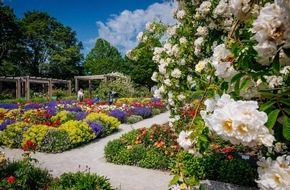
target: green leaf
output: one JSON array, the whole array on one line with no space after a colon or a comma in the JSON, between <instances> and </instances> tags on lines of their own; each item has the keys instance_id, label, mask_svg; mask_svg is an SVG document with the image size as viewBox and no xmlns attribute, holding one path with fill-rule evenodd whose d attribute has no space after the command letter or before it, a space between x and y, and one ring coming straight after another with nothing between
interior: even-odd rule
<instances>
[{"instance_id":1,"label":"green leaf","mask_svg":"<svg viewBox=\"0 0 290 190\"><path fill-rule=\"evenodd\" d=\"M271 98L277 95L273 93L268 91L258 91L260 92L262 96L269 98Z\"/></svg>"},{"instance_id":2,"label":"green leaf","mask_svg":"<svg viewBox=\"0 0 290 190\"><path fill-rule=\"evenodd\" d=\"M279 99L279 103L280 102L287 105L288 106L290 106L290 100L288 99Z\"/></svg>"},{"instance_id":3,"label":"green leaf","mask_svg":"<svg viewBox=\"0 0 290 190\"><path fill-rule=\"evenodd\" d=\"M175 175L171 181L170 180L169 186L173 186L174 185L179 181L180 177L180 175Z\"/></svg>"},{"instance_id":4,"label":"green leaf","mask_svg":"<svg viewBox=\"0 0 290 190\"><path fill-rule=\"evenodd\" d=\"M290 117L290 108L283 108L283 112L284 110Z\"/></svg>"},{"instance_id":5,"label":"green leaf","mask_svg":"<svg viewBox=\"0 0 290 190\"><path fill-rule=\"evenodd\" d=\"M275 104L275 101L270 101L268 102L267 102L262 105L261 105L259 110L262 111L264 111L271 107L271 106Z\"/></svg>"},{"instance_id":6,"label":"green leaf","mask_svg":"<svg viewBox=\"0 0 290 190\"><path fill-rule=\"evenodd\" d=\"M200 190L205 190L205 188L201 183L199 189Z\"/></svg>"},{"instance_id":7,"label":"green leaf","mask_svg":"<svg viewBox=\"0 0 290 190\"><path fill-rule=\"evenodd\" d=\"M184 180L186 183L187 184L190 186L194 186L199 184L199 181L196 180L194 176L191 177L187 178L184 179Z\"/></svg>"},{"instance_id":8,"label":"green leaf","mask_svg":"<svg viewBox=\"0 0 290 190\"><path fill-rule=\"evenodd\" d=\"M284 53L290 58L290 48L285 49L287 48L283 48Z\"/></svg>"},{"instance_id":9,"label":"green leaf","mask_svg":"<svg viewBox=\"0 0 290 190\"><path fill-rule=\"evenodd\" d=\"M278 115L280 111L279 109L276 109L272 111L268 116L268 120L266 124L266 126L268 129L272 129L276 122L278 117Z\"/></svg>"},{"instance_id":10,"label":"green leaf","mask_svg":"<svg viewBox=\"0 0 290 190\"><path fill-rule=\"evenodd\" d=\"M283 130L283 135L289 142L290 138L290 121L289 117L284 116L286 117L284 117Z\"/></svg>"},{"instance_id":11,"label":"green leaf","mask_svg":"<svg viewBox=\"0 0 290 190\"><path fill-rule=\"evenodd\" d=\"M228 82L226 82L224 81L221 85L221 90L223 91L227 91L228 89L228 85L229 87Z\"/></svg>"},{"instance_id":12,"label":"green leaf","mask_svg":"<svg viewBox=\"0 0 290 190\"><path fill-rule=\"evenodd\" d=\"M238 94L239 94L240 88L239 90L240 84L240 80L241 79L237 80L234 87L234 91Z\"/></svg>"},{"instance_id":13,"label":"green leaf","mask_svg":"<svg viewBox=\"0 0 290 190\"><path fill-rule=\"evenodd\" d=\"M240 90L242 90L248 87L249 83L250 83L250 79L248 78L246 78L246 79L242 81L240 88Z\"/></svg>"},{"instance_id":14,"label":"green leaf","mask_svg":"<svg viewBox=\"0 0 290 190\"><path fill-rule=\"evenodd\" d=\"M246 74L242 73L239 73L234 76L233 77L231 80L231 83L233 83L240 79L242 78L240 77L242 77Z\"/></svg>"},{"instance_id":15,"label":"green leaf","mask_svg":"<svg viewBox=\"0 0 290 190\"><path fill-rule=\"evenodd\" d=\"M279 51L275 56L273 61L273 65L272 65L275 71L279 72L280 70L279 55Z\"/></svg>"},{"instance_id":16,"label":"green leaf","mask_svg":"<svg viewBox=\"0 0 290 190\"><path fill-rule=\"evenodd\" d=\"M208 140L206 136L204 135L199 135L199 140L204 141L202 142L207 142Z\"/></svg>"}]
</instances>

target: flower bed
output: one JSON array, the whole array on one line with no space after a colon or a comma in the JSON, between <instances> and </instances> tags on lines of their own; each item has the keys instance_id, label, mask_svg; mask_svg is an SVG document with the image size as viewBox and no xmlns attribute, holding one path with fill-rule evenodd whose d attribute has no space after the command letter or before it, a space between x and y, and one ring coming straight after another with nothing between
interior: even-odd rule
<instances>
[{"instance_id":1,"label":"flower bed","mask_svg":"<svg viewBox=\"0 0 290 190\"><path fill-rule=\"evenodd\" d=\"M129 104L120 103L108 106L102 103L96 103L92 100L87 99L82 102L78 102L71 100L62 101L58 102L54 101L43 103L28 103L24 105L7 103L0 103L0 143L11 148L22 148L25 142L30 140L37 145L37 151L46 152L61 152L87 143L99 137L104 137L112 133L117 130L121 122L125 123L129 117L136 115L139 116L143 119L152 116L152 109L162 109L166 105L160 100L152 99L152 101L149 99L142 103L134 101ZM127 121L133 123L131 119ZM136 122L141 120L132 120Z\"/></svg>"}]
</instances>

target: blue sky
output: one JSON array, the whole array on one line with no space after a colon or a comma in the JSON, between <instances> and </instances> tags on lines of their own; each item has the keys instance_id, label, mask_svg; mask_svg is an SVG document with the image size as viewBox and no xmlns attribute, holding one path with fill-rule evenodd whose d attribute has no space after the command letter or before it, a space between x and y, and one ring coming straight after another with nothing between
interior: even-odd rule
<instances>
[{"instance_id":1,"label":"blue sky","mask_svg":"<svg viewBox=\"0 0 290 190\"><path fill-rule=\"evenodd\" d=\"M95 44L96 39L102 38L110 42L113 46L117 47L122 54L126 53L127 50L134 48L137 44L137 40L136 38L139 32L143 31L147 22L157 18L162 20L166 23L174 23L176 22L171 15L172 10L176 8L176 3L174 3L170 0L4 0L4 4L14 9L14 12L18 18L22 18L25 12L35 10L47 13L63 24L72 28L72 30L76 31L78 40L82 41L84 48L83 53L88 53Z\"/></svg>"}]
</instances>

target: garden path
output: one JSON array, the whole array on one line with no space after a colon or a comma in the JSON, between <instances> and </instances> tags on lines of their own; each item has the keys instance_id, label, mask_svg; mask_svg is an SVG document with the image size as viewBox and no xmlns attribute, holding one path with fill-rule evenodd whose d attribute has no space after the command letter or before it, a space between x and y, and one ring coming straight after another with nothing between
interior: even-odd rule
<instances>
[{"instance_id":1,"label":"garden path","mask_svg":"<svg viewBox=\"0 0 290 190\"><path fill-rule=\"evenodd\" d=\"M121 165L115 165L107 162L104 158L104 146L110 141L118 138L123 134L131 130L143 127L149 127L153 124L162 124L167 122L169 117L169 112L165 112L152 118L146 119L132 125L121 124L119 131L104 138L98 139L84 146L80 147L61 153L56 154L38 153L33 154L32 157L37 159L40 165L47 168L53 176L57 177L66 172L84 171L86 168L90 168L90 172L106 176L110 179L112 186L118 188L118 190L167 190L169 182L173 177L167 172L146 169L133 166ZM206 189L213 190L248 190L251 188L238 186L212 181L204 181ZM23 151L19 149L12 149L4 148L4 151L7 158L14 159L20 159Z\"/></svg>"}]
</instances>

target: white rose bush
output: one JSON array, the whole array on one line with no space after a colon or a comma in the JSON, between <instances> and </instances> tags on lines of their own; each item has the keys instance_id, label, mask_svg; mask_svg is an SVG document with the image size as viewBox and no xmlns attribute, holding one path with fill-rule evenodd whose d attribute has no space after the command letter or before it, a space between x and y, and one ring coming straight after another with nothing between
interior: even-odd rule
<instances>
[{"instance_id":1,"label":"white rose bush","mask_svg":"<svg viewBox=\"0 0 290 190\"><path fill-rule=\"evenodd\" d=\"M290 138L290 91L289 87L290 57L290 0L210 0L206 1L194 0L190 1L178 0L178 9L172 12L173 16L177 21L176 25L168 26L156 21L148 24L147 29L137 38L146 37L142 42L151 47L153 54L152 60L158 65L159 70L153 73L152 79L160 85L154 95L167 99L171 113L170 124L179 135L178 142L183 149L197 156L203 155L209 146L210 140L209 136L213 134L235 145L242 145L260 149L260 160L258 166L259 179L256 180L258 187L262 189L290 189L290 158L288 151L276 151L281 149L281 143L287 148ZM186 176L183 170L176 163L175 174L170 184L173 189L190 189L199 184L194 176ZM190 121L184 121L180 114L182 108L194 99L195 112ZM135 49L130 52L131 59L138 59L138 55L142 54L142 49ZM156 43L159 39L161 43Z\"/></svg>"}]
</instances>

